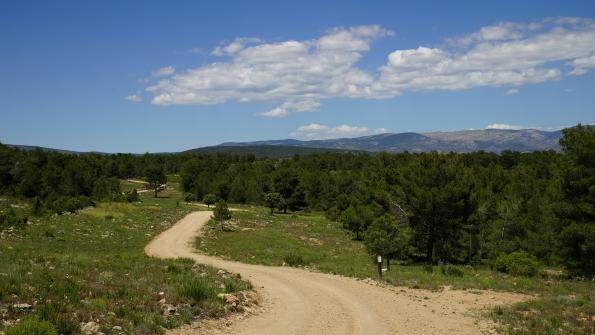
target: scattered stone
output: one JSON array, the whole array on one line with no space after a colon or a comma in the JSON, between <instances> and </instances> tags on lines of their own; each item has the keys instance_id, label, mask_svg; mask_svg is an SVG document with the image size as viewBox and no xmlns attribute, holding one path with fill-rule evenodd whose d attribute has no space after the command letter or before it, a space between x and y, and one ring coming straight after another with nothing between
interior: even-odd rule
<instances>
[{"instance_id":1,"label":"scattered stone","mask_svg":"<svg viewBox=\"0 0 595 335\"><path fill-rule=\"evenodd\" d=\"M99 334L100 326L96 322L90 321L91 322L83 323L82 322L81 329L81 330L84 334L89 335Z\"/></svg>"},{"instance_id":2,"label":"scattered stone","mask_svg":"<svg viewBox=\"0 0 595 335\"><path fill-rule=\"evenodd\" d=\"M15 304L14 303L13 308L18 309L24 310L31 309L32 307L32 305L25 303L21 303L19 304Z\"/></svg>"},{"instance_id":3,"label":"scattered stone","mask_svg":"<svg viewBox=\"0 0 595 335\"><path fill-rule=\"evenodd\" d=\"M162 307L165 315L171 315L176 313L177 312L177 308L174 306L170 304L164 304Z\"/></svg>"},{"instance_id":4,"label":"scattered stone","mask_svg":"<svg viewBox=\"0 0 595 335\"><path fill-rule=\"evenodd\" d=\"M121 331L124 329L120 326L113 326L112 329L116 331Z\"/></svg>"}]
</instances>

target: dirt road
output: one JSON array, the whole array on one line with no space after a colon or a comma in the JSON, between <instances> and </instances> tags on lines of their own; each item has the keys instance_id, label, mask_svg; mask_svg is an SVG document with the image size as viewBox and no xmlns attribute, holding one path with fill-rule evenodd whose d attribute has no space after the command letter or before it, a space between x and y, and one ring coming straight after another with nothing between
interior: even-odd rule
<instances>
[{"instance_id":1,"label":"dirt road","mask_svg":"<svg viewBox=\"0 0 595 335\"><path fill-rule=\"evenodd\" d=\"M484 321L478 322L475 316L479 308L491 305L512 303L527 298L519 295L486 291L474 292L451 290L434 292L396 287L390 288L377 285L372 282L292 268L250 265L195 253L191 243L211 216L211 211L198 211L190 214L155 238L145 249L148 255L164 258L184 257L241 274L242 278L250 280L263 297L265 307L262 313L231 323L215 333L244 334L432 334L480 334L491 326ZM208 331L200 328L179 330L172 333L186 335L212 333L212 328Z\"/></svg>"}]
</instances>

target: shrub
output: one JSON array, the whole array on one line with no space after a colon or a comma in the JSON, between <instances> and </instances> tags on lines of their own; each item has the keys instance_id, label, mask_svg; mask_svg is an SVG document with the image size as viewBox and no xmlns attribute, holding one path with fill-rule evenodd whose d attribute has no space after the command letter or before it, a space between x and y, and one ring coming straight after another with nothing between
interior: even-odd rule
<instances>
[{"instance_id":1,"label":"shrub","mask_svg":"<svg viewBox=\"0 0 595 335\"><path fill-rule=\"evenodd\" d=\"M238 292L244 290L248 290L252 288L251 284L240 280L237 280L229 278L224 280L225 290L226 293L233 293Z\"/></svg>"},{"instance_id":2,"label":"shrub","mask_svg":"<svg viewBox=\"0 0 595 335\"><path fill-rule=\"evenodd\" d=\"M14 209L10 208L5 212L0 211L0 230L11 227L19 228L23 228L26 224L29 219L21 213L17 213Z\"/></svg>"},{"instance_id":3,"label":"shrub","mask_svg":"<svg viewBox=\"0 0 595 335\"><path fill-rule=\"evenodd\" d=\"M5 335L57 335L57 332L54 327L50 323L46 321L42 321L36 318L29 317L24 319L16 325L10 328L6 331Z\"/></svg>"},{"instance_id":4,"label":"shrub","mask_svg":"<svg viewBox=\"0 0 595 335\"><path fill-rule=\"evenodd\" d=\"M441 272L442 274L447 276L462 277L464 276L464 272L459 268L451 265L441 266Z\"/></svg>"},{"instance_id":5,"label":"shrub","mask_svg":"<svg viewBox=\"0 0 595 335\"><path fill-rule=\"evenodd\" d=\"M519 251L508 254L504 254L499 256L496 260L494 265L497 271L517 276L526 276L531 277L535 276L539 272L540 264L536 257L529 254L523 251Z\"/></svg>"},{"instance_id":6,"label":"shrub","mask_svg":"<svg viewBox=\"0 0 595 335\"><path fill-rule=\"evenodd\" d=\"M289 266L296 267L305 265L306 263L302 255L291 253L283 257L284 262Z\"/></svg>"},{"instance_id":7,"label":"shrub","mask_svg":"<svg viewBox=\"0 0 595 335\"><path fill-rule=\"evenodd\" d=\"M127 202L135 202L139 201L139 195L135 187L130 192L126 193L126 195L125 197Z\"/></svg>"},{"instance_id":8,"label":"shrub","mask_svg":"<svg viewBox=\"0 0 595 335\"><path fill-rule=\"evenodd\" d=\"M181 290L181 295L198 303L207 300L215 298L217 294L217 290L210 281L204 278L195 278L184 284Z\"/></svg>"},{"instance_id":9,"label":"shrub","mask_svg":"<svg viewBox=\"0 0 595 335\"><path fill-rule=\"evenodd\" d=\"M212 205L215 204L217 200L217 197L213 194L208 194L204 196L203 201L209 208L211 204Z\"/></svg>"}]
</instances>

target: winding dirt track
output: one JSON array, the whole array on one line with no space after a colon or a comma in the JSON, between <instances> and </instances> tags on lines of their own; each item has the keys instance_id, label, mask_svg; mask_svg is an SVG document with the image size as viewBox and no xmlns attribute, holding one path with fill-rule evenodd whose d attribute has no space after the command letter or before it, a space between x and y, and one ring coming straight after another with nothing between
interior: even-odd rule
<instances>
[{"instance_id":1,"label":"winding dirt track","mask_svg":"<svg viewBox=\"0 0 595 335\"><path fill-rule=\"evenodd\" d=\"M218 330L199 328L178 330L173 333L186 335L212 333L247 334L446 334L481 334L490 328L489 324L477 321L476 314L478 309L489 305L506 304L526 299L525 296L487 291L473 292L446 289L440 292L399 288L387 288L373 283L340 276L313 272L294 268L250 265L195 253L191 243L211 216L211 211L198 211L189 214L169 229L162 233L146 246L145 251L148 255L163 258L191 258L199 262L241 274L242 278L250 280L264 300L264 311L259 314L235 321Z\"/></svg>"}]
</instances>

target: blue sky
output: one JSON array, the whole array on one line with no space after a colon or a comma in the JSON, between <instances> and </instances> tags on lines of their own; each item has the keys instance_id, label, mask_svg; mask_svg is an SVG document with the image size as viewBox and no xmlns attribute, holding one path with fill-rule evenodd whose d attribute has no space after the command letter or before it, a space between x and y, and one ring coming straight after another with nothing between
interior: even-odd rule
<instances>
[{"instance_id":1,"label":"blue sky","mask_svg":"<svg viewBox=\"0 0 595 335\"><path fill-rule=\"evenodd\" d=\"M5 1L0 4L0 142L35 145L85 151L128 152L176 151L224 142L288 138L307 139L365 135L383 132L426 131L518 127L558 128L579 122L595 124L595 1L375 1L372 5L367 1L218 1L209 3L194 1L38 1Z\"/></svg>"}]
</instances>

